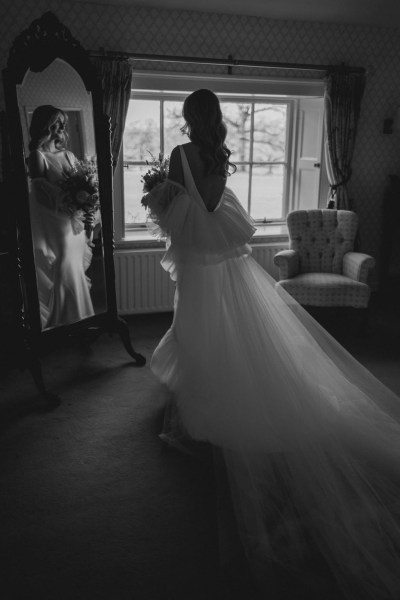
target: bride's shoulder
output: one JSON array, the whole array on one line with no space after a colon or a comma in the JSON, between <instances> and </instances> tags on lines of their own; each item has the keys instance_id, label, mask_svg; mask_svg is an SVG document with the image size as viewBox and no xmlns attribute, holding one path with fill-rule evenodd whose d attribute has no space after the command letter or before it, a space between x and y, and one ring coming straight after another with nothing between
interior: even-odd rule
<instances>
[{"instance_id":1,"label":"bride's shoulder","mask_svg":"<svg viewBox=\"0 0 400 600\"><path fill-rule=\"evenodd\" d=\"M28 159L28 168L29 174L31 178L42 177L46 171L47 165L46 159L44 154L38 149L35 149L30 152Z\"/></svg>"},{"instance_id":2,"label":"bride's shoulder","mask_svg":"<svg viewBox=\"0 0 400 600\"><path fill-rule=\"evenodd\" d=\"M198 160L200 157L200 150L199 146L198 146L192 142L188 142L178 147L181 148L188 160Z\"/></svg>"}]
</instances>

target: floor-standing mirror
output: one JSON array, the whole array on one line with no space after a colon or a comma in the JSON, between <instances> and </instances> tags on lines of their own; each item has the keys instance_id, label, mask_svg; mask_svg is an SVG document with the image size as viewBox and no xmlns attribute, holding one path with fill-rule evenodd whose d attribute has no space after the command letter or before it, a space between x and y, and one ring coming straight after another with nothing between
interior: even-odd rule
<instances>
[{"instance_id":1,"label":"floor-standing mirror","mask_svg":"<svg viewBox=\"0 0 400 600\"><path fill-rule=\"evenodd\" d=\"M22 290L21 323L25 345L34 357L39 349L48 341L89 331L96 332L118 332L126 349L138 366L145 364L145 358L133 350L126 322L117 316L113 254L112 180L109 120L103 113L101 90L94 68L82 47L52 13L46 13L16 38L10 52L7 68L3 72L10 147L10 171L7 175L7 204L16 224L18 254L17 259ZM41 393L48 394L41 376L40 362L35 358L30 365Z\"/></svg>"}]
</instances>

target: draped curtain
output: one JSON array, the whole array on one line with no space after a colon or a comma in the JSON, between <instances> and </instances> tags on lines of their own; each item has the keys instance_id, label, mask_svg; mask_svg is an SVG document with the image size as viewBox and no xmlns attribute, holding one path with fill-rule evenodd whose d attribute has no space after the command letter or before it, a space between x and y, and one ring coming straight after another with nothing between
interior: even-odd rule
<instances>
[{"instance_id":1,"label":"draped curtain","mask_svg":"<svg viewBox=\"0 0 400 600\"><path fill-rule=\"evenodd\" d=\"M360 113L361 102L365 86L365 74L354 72L344 67L330 71L325 80L325 131L326 137L325 148L327 171L330 189L327 207L350 210L350 200L348 190L348 183L352 174L351 165L357 130L357 126Z\"/></svg>"},{"instance_id":2,"label":"draped curtain","mask_svg":"<svg viewBox=\"0 0 400 600\"><path fill-rule=\"evenodd\" d=\"M92 60L98 72L103 92L103 107L104 113L110 116L112 163L114 172L117 163L121 147L126 118L131 94L132 65L127 60L115 59L114 60L100 58L92 58Z\"/></svg>"}]
</instances>

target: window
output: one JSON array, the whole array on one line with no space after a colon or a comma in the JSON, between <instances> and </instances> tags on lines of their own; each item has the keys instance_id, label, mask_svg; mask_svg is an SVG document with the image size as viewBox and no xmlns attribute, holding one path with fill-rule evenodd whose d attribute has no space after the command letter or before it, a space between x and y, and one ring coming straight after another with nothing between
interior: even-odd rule
<instances>
[{"instance_id":1,"label":"window","mask_svg":"<svg viewBox=\"0 0 400 600\"><path fill-rule=\"evenodd\" d=\"M174 146L188 141L179 129L183 126L182 108L184 99L192 90L207 86L219 96L222 113L228 129L226 143L232 152L231 160L237 167L237 172L228 179L228 184L258 225L283 222L289 210L300 207L309 208L318 206L320 191L320 174L323 127L322 122L323 112L322 83L318 81L270 81L247 78L202 77L173 74L140 73L133 76L133 89L125 126L121 164L122 180L120 204L123 224L121 237L145 227L146 213L141 205L142 189L141 176L148 168L146 161L161 153L170 154Z\"/></svg>"},{"instance_id":2,"label":"window","mask_svg":"<svg viewBox=\"0 0 400 600\"><path fill-rule=\"evenodd\" d=\"M180 127L184 124L182 117L182 106L187 93L179 97L172 97L159 93L134 93L129 105L123 139L124 195L124 219L126 227L139 226L146 221L146 210L141 206L142 188L141 175L149 168L145 160L151 162L152 156L158 157L159 153L170 154L174 146L186 141L180 131Z\"/></svg>"},{"instance_id":3,"label":"window","mask_svg":"<svg viewBox=\"0 0 400 600\"><path fill-rule=\"evenodd\" d=\"M287 200L287 174L290 157L288 139L288 128L291 106L288 101L276 100L232 99L221 97L221 109L228 128L227 144L232 152L231 160L235 163L237 170L228 183L249 213L258 222L268 222L280 220L286 216Z\"/></svg>"}]
</instances>

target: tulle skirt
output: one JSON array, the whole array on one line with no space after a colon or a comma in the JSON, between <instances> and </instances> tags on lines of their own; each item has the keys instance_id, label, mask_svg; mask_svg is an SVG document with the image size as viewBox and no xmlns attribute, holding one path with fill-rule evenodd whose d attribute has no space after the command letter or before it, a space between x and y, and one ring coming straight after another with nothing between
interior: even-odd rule
<instances>
[{"instance_id":1,"label":"tulle skirt","mask_svg":"<svg viewBox=\"0 0 400 600\"><path fill-rule=\"evenodd\" d=\"M177 282L174 322L153 354L152 369L172 393L180 423L188 437L217 447L223 458L240 538L257 579L268 589L268 564L274 562L286 569L302 573L311 560L321 561L333 576L345 597L355 600L400 599L400 399L361 365L288 295L278 295L272 279L249 254L208 265L191 263L173 266Z\"/></svg>"}]
</instances>

